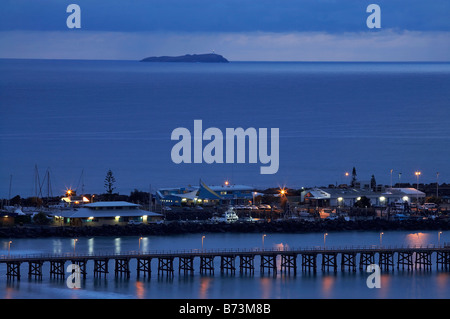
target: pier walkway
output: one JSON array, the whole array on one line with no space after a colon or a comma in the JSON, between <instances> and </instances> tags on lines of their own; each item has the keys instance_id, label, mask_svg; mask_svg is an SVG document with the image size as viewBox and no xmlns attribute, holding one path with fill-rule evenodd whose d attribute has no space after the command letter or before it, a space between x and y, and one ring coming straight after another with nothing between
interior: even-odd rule
<instances>
[{"instance_id":1,"label":"pier walkway","mask_svg":"<svg viewBox=\"0 0 450 319\"><path fill-rule=\"evenodd\" d=\"M215 261L220 260L220 273L234 274L238 267L241 274L254 274L255 266L255 259L259 262L260 274L270 273L275 274L279 271L286 274L297 274L297 260L303 272L316 272L319 265L322 271L348 271L365 270L369 264L377 264L383 272L396 269L412 269L432 270L433 261L437 270L450 271L450 244L441 245L415 246L363 246L292 248L284 249L220 249L204 250L200 249L167 251L152 251L144 252L134 251L119 253L104 253L88 254L76 253L54 254L7 255L0 256L0 264L6 264L6 275L8 279L21 279L21 264L28 264L28 278L43 279L43 265L48 262L50 278L64 279L69 273L65 268L66 263L78 265L77 270L82 278L87 278L87 262L93 263L93 272L94 278L105 276L109 273L110 260L114 262L114 273L116 277L122 277L131 278L130 260L136 264L136 276L150 276L152 271L152 260L157 260L157 275L173 276L175 271L175 261L178 261L178 274L194 274L194 264L201 274L213 274L216 269Z\"/></svg>"}]
</instances>

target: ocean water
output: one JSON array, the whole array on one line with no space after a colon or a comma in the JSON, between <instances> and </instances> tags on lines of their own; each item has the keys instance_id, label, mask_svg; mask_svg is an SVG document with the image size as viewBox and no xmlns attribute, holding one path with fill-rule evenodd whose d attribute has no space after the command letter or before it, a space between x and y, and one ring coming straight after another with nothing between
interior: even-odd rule
<instances>
[{"instance_id":1,"label":"ocean water","mask_svg":"<svg viewBox=\"0 0 450 319\"><path fill-rule=\"evenodd\" d=\"M22 279L7 281L6 276L6 266L0 263L0 298L21 299L36 298L47 299L446 299L450 298L450 272L436 269L435 259L431 270L393 270L381 272L381 288L368 288L366 282L370 273L358 270L354 272L341 272L340 265L337 274L331 270L322 272L320 267L321 257L319 256L317 274L301 271L301 257L297 261L297 275L287 275L279 271L276 276L260 273L259 257L255 257L255 271L253 275L239 273L239 261L235 260L237 269L235 274L220 274L220 258L214 259L215 273L204 275L199 274L199 259L194 260L194 275L178 274L178 259L174 260L175 271L173 278L157 275L157 259L152 261L152 272L150 277L136 279L136 261L130 260L131 277L127 279L114 276L114 260L109 261L109 274L101 278L93 278L93 261L87 263L87 278L81 281L81 289L71 289L67 287L65 279L49 279L49 263L43 263L43 280L27 279L28 266L25 262L21 267ZM209 233L205 234L185 234L174 236L148 236L139 241L139 237L105 237L79 238L74 248L74 240L70 238L12 239L9 253L13 255L35 254L94 253L141 251L194 249L201 249L203 235L203 249L255 248L282 249L324 247L324 237L322 233L294 234L267 233L262 242L262 234L228 234ZM382 246L422 246L442 244L450 238L450 231L443 231L439 238L438 231L390 231L383 234L381 240ZM363 246L380 245L380 232L329 232L325 243L327 247ZM0 244L0 255L8 254L8 239L1 239ZM278 257L277 264L279 270L280 262Z\"/></svg>"},{"instance_id":2,"label":"ocean water","mask_svg":"<svg viewBox=\"0 0 450 319\"><path fill-rule=\"evenodd\" d=\"M450 181L450 63L269 63L234 62L226 64L187 64L143 63L134 61L11 60L0 60L0 198L8 198L11 179L11 196L20 195L26 197L34 194L35 166L39 169L41 183L48 168L51 173L51 193L59 196L69 186L89 193L104 192L103 182L108 169L112 170L116 179L116 191L125 195L135 189L147 191L151 188L197 185L200 178L210 185L220 185L227 179L236 184L245 184L260 187L286 186L290 187L317 186L347 182L344 173L356 167L359 180L369 180L373 173L378 183L390 184L390 170L393 169L393 182L416 182L414 171L421 170L420 182L435 182L437 171L441 182ZM195 118L203 120L203 128L216 127L225 132L225 128L280 128L279 171L272 175L260 175L260 164L173 164L170 154L175 141L171 141L171 132L178 127L185 127L192 131ZM42 193L47 194L46 183Z\"/></svg>"}]
</instances>

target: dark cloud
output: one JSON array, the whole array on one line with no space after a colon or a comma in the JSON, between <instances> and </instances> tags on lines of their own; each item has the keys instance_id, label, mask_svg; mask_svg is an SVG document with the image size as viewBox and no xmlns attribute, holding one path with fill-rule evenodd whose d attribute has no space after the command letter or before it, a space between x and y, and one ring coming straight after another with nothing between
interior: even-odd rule
<instances>
[{"instance_id":1,"label":"dark cloud","mask_svg":"<svg viewBox=\"0 0 450 319\"><path fill-rule=\"evenodd\" d=\"M98 31L140 32L147 31L196 32L250 32L254 31L271 32L298 32L313 31L336 32L359 32L367 29L365 23L367 15L365 8L371 3L378 3L382 10L382 27L390 29L424 31L450 31L450 20L448 16L450 9L450 1L446 0L425 1L421 0L379 0L375 1L349 0L175 0L72 0L82 8L82 27L87 30ZM64 30L67 14L65 9L70 2L58 0L2 0L0 4L0 30L43 30L47 31Z\"/></svg>"}]
</instances>

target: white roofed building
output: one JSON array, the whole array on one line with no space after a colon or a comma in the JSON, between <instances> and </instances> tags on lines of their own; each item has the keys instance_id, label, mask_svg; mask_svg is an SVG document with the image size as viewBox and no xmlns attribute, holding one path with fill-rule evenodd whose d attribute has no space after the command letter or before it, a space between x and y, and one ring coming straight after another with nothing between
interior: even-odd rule
<instances>
[{"instance_id":1,"label":"white roofed building","mask_svg":"<svg viewBox=\"0 0 450 319\"><path fill-rule=\"evenodd\" d=\"M325 207L352 206L364 196L370 200L372 206L386 206L392 203L406 202L409 204L417 200L421 201L425 196L426 194L413 188L389 188L381 192L378 192L366 189L346 188L315 188L310 190L306 190L302 192L301 200L306 203L308 203L312 206Z\"/></svg>"},{"instance_id":2,"label":"white roofed building","mask_svg":"<svg viewBox=\"0 0 450 319\"><path fill-rule=\"evenodd\" d=\"M64 219L64 223L77 226L86 225L96 226L107 225L123 225L131 223L139 224L141 223L145 224L150 222L154 222L162 219L162 215L157 213L143 210L140 205L122 201L111 201L109 202L98 202L86 204L81 207L61 212L59 216Z\"/></svg>"}]
</instances>

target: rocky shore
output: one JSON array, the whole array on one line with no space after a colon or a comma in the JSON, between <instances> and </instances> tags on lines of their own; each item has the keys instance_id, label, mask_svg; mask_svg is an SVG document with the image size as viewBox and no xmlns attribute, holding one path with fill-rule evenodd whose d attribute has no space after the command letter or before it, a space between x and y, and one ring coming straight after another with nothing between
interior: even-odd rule
<instances>
[{"instance_id":1,"label":"rocky shore","mask_svg":"<svg viewBox=\"0 0 450 319\"><path fill-rule=\"evenodd\" d=\"M416 220L390 221L378 219L370 220L352 221L338 220L298 221L284 221L253 223L234 223L230 224L220 223L215 224L190 222L176 222L157 224L114 226L101 226L97 227L85 226L80 227L64 226L22 226L6 227L0 228L0 238L33 238L56 237L85 237L108 236L130 236L173 235L188 233L281 233L298 233L344 231L384 231L407 230L411 231L438 230L450 230L450 220Z\"/></svg>"}]
</instances>

